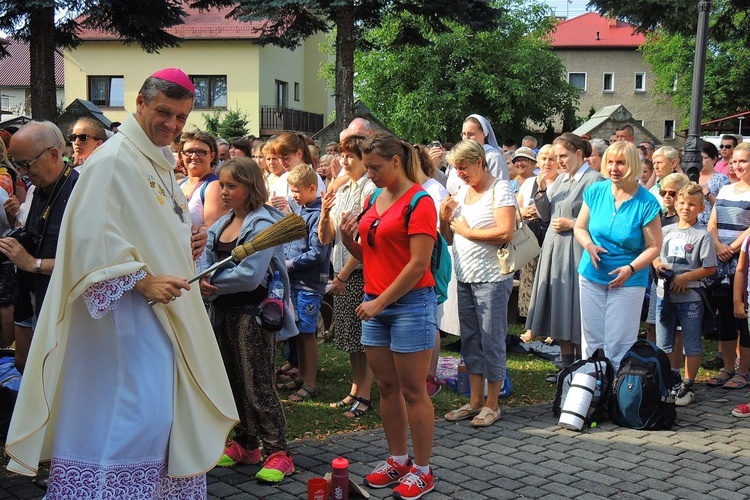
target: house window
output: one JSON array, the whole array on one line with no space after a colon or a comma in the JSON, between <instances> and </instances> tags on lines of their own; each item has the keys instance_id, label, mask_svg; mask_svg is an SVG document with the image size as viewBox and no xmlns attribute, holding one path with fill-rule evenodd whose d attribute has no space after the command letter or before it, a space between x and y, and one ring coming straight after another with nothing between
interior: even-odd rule
<instances>
[{"instance_id":1,"label":"house window","mask_svg":"<svg viewBox=\"0 0 750 500\"><path fill-rule=\"evenodd\" d=\"M88 100L99 107L124 107L124 76L88 76Z\"/></svg>"},{"instance_id":2,"label":"house window","mask_svg":"<svg viewBox=\"0 0 750 500\"><path fill-rule=\"evenodd\" d=\"M635 73L634 86L634 91L637 93L646 92L646 84L645 82L646 78L646 74L641 72Z\"/></svg>"},{"instance_id":3,"label":"house window","mask_svg":"<svg viewBox=\"0 0 750 500\"><path fill-rule=\"evenodd\" d=\"M300 101L300 84L297 82L295 82L294 85L294 100L296 101Z\"/></svg>"},{"instance_id":4,"label":"house window","mask_svg":"<svg viewBox=\"0 0 750 500\"><path fill-rule=\"evenodd\" d=\"M586 73L568 73L568 83L574 87L583 91L587 90L586 89Z\"/></svg>"},{"instance_id":5,"label":"house window","mask_svg":"<svg viewBox=\"0 0 750 500\"><path fill-rule=\"evenodd\" d=\"M190 78L195 87L195 95L194 106L196 109L217 108L227 108L227 78L225 75L219 76L197 76L191 75Z\"/></svg>"},{"instance_id":6,"label":"house window","mask_svg":"<svg viewBox=\"0 0 750 500\"><path fill-rule=\"evenodd\" d=\"M666 139L672 139L674 138L675 128L675 121L673 120L665 120L664 123L664 133L663 137Z\"/></svg>"},{"instance_id":7,"label":"house window","mask_svg":"<svg viewBox=\"0 0 750 500\"><path fill-rule=\"evenodd\" d=\"M614 73L603 73L603 92L611 93L614 92Z\"/></svg>"},{"instance_id":8,"label":"house window","mask_svg":"<svg viewBox=\"0 0 750 500\"><path fill-rule=\"evenodd\" d=\"M279 107L286 107L288 102L288 83L282 81L276 80L276 105Z\"/></svg>"}]
</instances>

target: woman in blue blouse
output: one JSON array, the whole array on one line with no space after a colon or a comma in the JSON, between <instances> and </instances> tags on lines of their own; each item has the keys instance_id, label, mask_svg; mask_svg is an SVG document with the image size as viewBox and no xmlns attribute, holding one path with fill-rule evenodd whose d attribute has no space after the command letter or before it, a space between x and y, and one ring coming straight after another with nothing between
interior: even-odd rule
<instances>
[{"instance_id":1,"label":"woman in blue blouse","mask_svg":"<svg viewBox=\"0 0 750 500\"><path fill-rule=\"evenodd\" d=\"M582 348L587 358L598 348L604 348L605 354L612 362L616 372L623 356L637 339L641 308L648 279L648 266L658 256L662 243L659 203L648 191L637 183L642 168L636 146L630 142L619 141L610 146L603 156L601 173L609 180L591 185L584 193L584 202L574 228L576 239L585 250L578 269L580 276L580 302L587 305L582 311Z\"/></svg>"}]
</instances>

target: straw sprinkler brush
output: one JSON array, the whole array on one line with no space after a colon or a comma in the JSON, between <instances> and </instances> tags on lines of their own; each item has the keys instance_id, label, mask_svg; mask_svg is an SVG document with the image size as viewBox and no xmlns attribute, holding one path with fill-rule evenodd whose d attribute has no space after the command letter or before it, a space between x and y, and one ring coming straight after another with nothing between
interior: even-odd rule
<instances>
[{"instance_id":1,"label":"straw sprinkler brush","mask_svg":"<svg viewBox=\"0 0 750 500\"><path fill-rule=\"evenodd\" d=\"M256 235L249 241L238 246L233 249L230 256L223 260L214 264L207 269L188 280L189 284L195 282L231 261L238 263L249 256L257 252L308 236L304 219L300 216L296 214L290 214L273 224ZM148 305L152 306L157 302L149 300Z\"/></svg>"}]
</instances>

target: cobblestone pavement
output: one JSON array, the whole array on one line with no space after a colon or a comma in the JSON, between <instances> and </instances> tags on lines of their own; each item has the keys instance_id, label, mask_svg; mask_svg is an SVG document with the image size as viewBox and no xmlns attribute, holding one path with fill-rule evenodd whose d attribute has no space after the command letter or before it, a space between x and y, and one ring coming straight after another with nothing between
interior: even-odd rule
<instances>
[{"instance_id":1,"label":"cobblestone pavement","mask_svg":"<svg viewBox=\"0 0 750 500\"><path fill-rule=\"evenodd\" d=\"M707 389L698 385L695 404L678 410L678 423L671 431L639 431L618 427L607 421L582 433L560 429L547 404L507 410L500 421L490 428L478 429L470 427L468 422L450 423L438 418L432 462L436 479L435 491L423 497L431 500L448 499L509 499L522 498L549 499L572 498L583 500L604 498L629 499L695 499L718 498L729 500L750 499L750 476L743 471L750 465L750 420L733 417L730 411L735 404L750 400L748 390ZM270 498L279 500L306 498L306 479L328 473L332 458L343 456L350 460L350 473L357 482L387 455L382 429L338 435L322 442L311 440L294 442L291 447L297 472L277 486L261 484L252 478L259 466L244 466L210 471L208 479L210 499L233 500ZM41 490L27 478L1 473L0 478L0 499L41 499ZM373 498L390 497L391 489L369 490Z\"/></svg>"}]
</instances>

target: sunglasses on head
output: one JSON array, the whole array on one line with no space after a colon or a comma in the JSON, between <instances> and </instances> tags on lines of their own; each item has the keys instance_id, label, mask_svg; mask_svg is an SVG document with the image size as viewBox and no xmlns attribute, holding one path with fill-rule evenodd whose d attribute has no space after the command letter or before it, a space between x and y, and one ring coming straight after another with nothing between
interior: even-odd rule
<instances>
[{"instance_id":1,"label":"sunglasses on head","mask_svg":"<svg viewBox=\"0 0 750 500\"><path fill-rule=\"evenodd\" d=\"M673 190L661 190L659 194L663 197L667 195L668 195L671 197L675 197L677 194L677 192Z\"/></svg>"},{"instance_id":2,"label":"sunglasses on head","mask_svg":"<svg viewBox=\"0 0 750 500\"><path fill-rule=\"evenodd\" d=\"M732 144L722 144L718 147L721 149L730 149L734 147Z\"/></svg>"},{"instance_id":3,"label":"sunglasses on head","mask_svg":"<svg viewBox=\"0 0 750 500\"><path fill-rule=\"evenodd\" d=\"M98 138L92 135L88 134L71 134L69 135L69 139L70 143L75 142L76 139L80 140L81 143L84 143L90 138L94 140L99 140Z\"/></svg>"},{"instance_id":4,"label":"sunglasses on head","mask_svg":"<svg viewBox=\"0 0 750 500\"><path fill-rule=\"evenodd\" d=\"M380 222L380 218L376 218L371 224L367 234L367 242L370 247L374 249L375 239L375 235Z\"/></svg>"}]
</instances>

